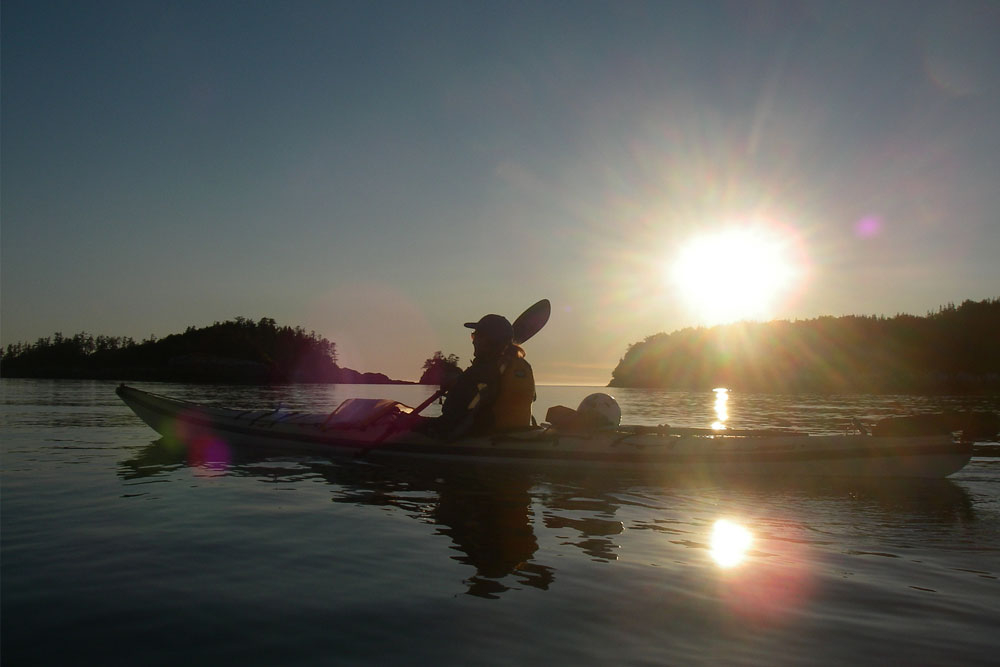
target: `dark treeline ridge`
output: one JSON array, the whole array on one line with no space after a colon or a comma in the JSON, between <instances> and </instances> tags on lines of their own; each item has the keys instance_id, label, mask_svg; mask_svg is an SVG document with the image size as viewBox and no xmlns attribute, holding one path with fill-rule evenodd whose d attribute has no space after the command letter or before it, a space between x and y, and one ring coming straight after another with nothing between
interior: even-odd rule
<instances>
[{"instance_id":1,"label":"dark treeline ridge","mask_svg":"<svg viewBox=\"0 0 1000 667\"><path fill-rule=\"evenodd\" d=\"M335 344L313 332L307 332L300 327L279 326L272 318L262 318L258 321L239 317L202 328L189 327L185 332L158 339L154 336L139 343L128 337L93 336L83 332L68 338L59 333L40 339L33 344L19 343L8 345L0 359L0 374L4 377L71 378L197 382L268 383L301 382L387 383L395 382L381 373L362 373L338 366Z\"/></svg>"},{"instance_id":2,"label":"dark treeline ridge","mask_svg":"<svg viewBox=\"0 0 1000 667\"><path fill-rule=\"evenodd\" d=\"M770 393L898 393L921 394L991 394L1000 392L1000 298L978 302L967 300L957 307L952 303L922 317L912 315L823 317L800 321L747 322L706 328L689 328L668 334L660 332L630 346L613 373L611 387L651 387L685 390L706 390L721 386L740 391Z\"/></svg>"},{"instance_id":3,"label":"dark treeline ridge","mask_svg":"<svg viewBox=\"0 0 1000 667\"><path fill-rule=\"evenodd\" d=\"M426 360L423 366L423 371L418 384L435 385L442 385L447 383L449 378L454 379L462 372L458 365L460 360L457 355L451 354L446 356L440 351L436 351L432 357Z\"/></svg>"}]
</instances>

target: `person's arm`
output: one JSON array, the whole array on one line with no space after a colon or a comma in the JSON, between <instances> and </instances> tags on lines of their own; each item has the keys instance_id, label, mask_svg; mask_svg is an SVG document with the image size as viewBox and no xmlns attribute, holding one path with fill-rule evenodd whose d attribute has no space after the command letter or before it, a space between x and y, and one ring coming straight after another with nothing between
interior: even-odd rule
<instances>
[{"instance_id":1,"label":"person's arm","mask_svg":"<svg viewBox=\"0 0 1000 667\"><path fill-rule=\"evenodd\" d=\"M468 432L476 422L476 417L482 410L486 410L495 397L499 379L488 364L474 364L463 373L449 392L443 406L439 432L447 438L456 438Z\"/></svg>"}]
</instances>

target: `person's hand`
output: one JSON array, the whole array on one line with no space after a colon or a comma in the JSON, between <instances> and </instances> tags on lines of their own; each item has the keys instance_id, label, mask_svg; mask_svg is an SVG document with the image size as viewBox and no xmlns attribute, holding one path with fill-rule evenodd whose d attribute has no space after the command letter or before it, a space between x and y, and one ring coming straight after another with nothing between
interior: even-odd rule
<instances>
[{"instance_id":1,"label":"person's hand","mask_svg":"<svg viewBox=\"0 0 1000 667\"><path fill-rule=\"evenodd\" d=\"M462 371L456 368L446 371L442 376L440 384L440 388L446 392L452 389L462 374Z\"/></svg>"}]
</instances>

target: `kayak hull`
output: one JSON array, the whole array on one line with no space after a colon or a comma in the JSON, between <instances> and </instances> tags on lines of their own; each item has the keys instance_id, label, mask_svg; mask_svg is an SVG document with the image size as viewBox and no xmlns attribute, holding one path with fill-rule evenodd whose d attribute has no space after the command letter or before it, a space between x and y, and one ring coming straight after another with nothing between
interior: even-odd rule
<instances>
[{"instance_id":1,"label":"kayak hull","mask_svg":"<svg viewBox=\"0 0 1000 667\"><path fill-rule=\"evenodd\" d=\"M192 443L208 439L236 447L319 452L332 456L398 457L447 461L522 464L534 467L575 466L651 471L682 476L739 476L791 478L797 476L943 478L963 468L972 456L972 445L942 434L904 437L877 437L869 435L812 436L804 434L719 435L687 429L628 427L579 433L561 432L552 428L534 428L516 432L467 438L447 442L400 428L406 422L408 408L386 401L377 406L383 413L366 420L343 423L336 418L338 414L245 410L207 406L146 392L122 385L115 392L139 418L164 437Z\"/></svg>"}]
</instances>

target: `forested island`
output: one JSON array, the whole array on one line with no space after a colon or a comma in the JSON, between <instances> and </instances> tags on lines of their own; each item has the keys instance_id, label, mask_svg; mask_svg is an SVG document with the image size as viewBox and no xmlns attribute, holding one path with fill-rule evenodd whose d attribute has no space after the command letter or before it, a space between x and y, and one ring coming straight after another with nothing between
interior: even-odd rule
<instances>
[{"instance_id":1,"label":"forested island","mask_svg":"<svg viewBox=\"0 0 1000 667\"><path fill-rule=\"evenodd\" d=\"M0 358L0 377L174 381L178 382L281 383L291 382L322 383L407 384L380 373L360 372L337 365L336 344L300 327L279 326L272 318L262 318L258 321L239 317L202 328L190 327L183 333L137 342L128 337L113 337L80 333L68 338L59 333L30 343L9 344Z\"/></svg>"},{"instance_id":2,"label":"forested island","mask_svg":"<svg viewBox=\"0 0 1000 667\"><path fill-rule=\"evenodd\" d=\"M612 374L611 387L650 387L683 390L706 390L721 386L737 391L771 393L896 393L919 394L1000 394L1000 298L977 302L968 300L958 306L950 304L922 317L909 315L824 317L800 321L744 322L707 328L690 328L670 333L658 333L630 346Z\"/></svg>"},{"instance_id":3,"label":"forested island","mask_svg":"<svg viewBox=\"0 0 1000 667\"><path fill-rule=\"evenodd\" d=\"M913 315L824 317L798 321L749 322L655 334L630 346L612 374L611 387L642 387L700 391L724 386L736 391L774 393L1000 394L1000 302L999 298L948 305L923 317ZM190 327L183 333L137 342L131 338L81 333L68 337L58 333L35 342L10 344L0 354L0 377L175 381L181 382L272 383L301 382L330 383L410 384L378 373L362 372L339 366L335 343L299 327L279 326L272 318L253 320L241 317L202 328ZM419 383L436 384L459 371L457 357L438 352L425 361Z\"/></svg>"}]
</instances>

